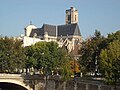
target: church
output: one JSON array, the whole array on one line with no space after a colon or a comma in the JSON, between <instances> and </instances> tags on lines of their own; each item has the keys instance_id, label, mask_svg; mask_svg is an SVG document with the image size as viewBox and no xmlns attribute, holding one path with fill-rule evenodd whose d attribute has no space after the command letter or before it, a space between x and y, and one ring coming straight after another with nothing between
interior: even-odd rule
<instances>
[{"instance_id":1,"label":"church","mask_svg":"<svg viewBox=\"0 0 120 90\"><path fill-rule=\"evenodd\" d=\"M78 23L78 9L77 11L74 7L70 7L70 9L66 10L66 15L65 24L61 25L57 25L43 24L43 26L39 28L34 25L31 22L25 29L25 34L23 38L23 45L24 47L28 46L33 45L37 42L49 42L53 41L58 43L59 47L67 49L68 52L74 52L72 53L77 54L78 52L78 50L81 46L81 44L83 40L81 35L80 30Z\"/></svg>"}]
</instances>

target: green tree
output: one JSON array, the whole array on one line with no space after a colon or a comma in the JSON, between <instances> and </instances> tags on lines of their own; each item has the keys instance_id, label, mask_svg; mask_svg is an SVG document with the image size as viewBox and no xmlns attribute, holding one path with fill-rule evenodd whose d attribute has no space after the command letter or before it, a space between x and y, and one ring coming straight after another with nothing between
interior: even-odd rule
<instances>
[{"instance_id":1,"label":"green tree","mask_svg":"<svg viewBox=\"0 0 120 90\"><path fill-rule=\"evenodd\" d=\"M61 73L64 77L66 74L62 71L67 70L67 73L66 71L67 75L71 76L68 74L69 70L70 70L68 65L67 64L69 60L68 61L68 56L66 51L58 47L58 44L54 42L39 42L34 45L27 47L25 47L25 54L28 59L26 59L26 68L30 68L33 67L37 69L41 69L43 72L43 74L51 74L52 71ZM64 68L65 67L67 68Z\"/></svg>"},{"instance_id":2,"label":"green tree","mask_svg":"<svg viewBox=\"0 0 120 90\"><path fill-rule=\"evenodd\" d=\"M82 72L85 74L88 72L93 72L94 74L96 70L96 74L98 72L100 59L99 56L100 53L102 48L103 48L103 47L102 43L104 39L103 35L102 37L100 32L96 30L93 37L92 37L88 39L84 42L83 43L81 50L80 65L82 66L80 67Z\"/></svg>"},{"instance_id":3,"label":"green tree","mask_svg":"<svg viewBox=\"0 0 120 90\"><path fill-rule=\"evenodd\" d=\"M112 42L115 40L120 40L120 30L117 31L117 32L110 34L108 34L108 36L107 41L109 42L108 45L111 41Z\"/></svg>"},{"instance_id":4,"label":"green tree","mask_svg":"<svg viewBox=\"0 0 120 90\"><path fill-rule=\"evenodd\" d=\"M24 52L26 56L25 65L26 70L28 68L35 67L37 62L33 56L34 54L34 50L32 46L28 46L24 48Z\"/></svg>"},{"instance_id":5,"label":"green tree","mask_svg":"<svg viewBox=\"0 0 120 90\"><path fill-rule=\"evenodd\" d=\"M101 45L103 48L104 49L108 47L106 46L110 45L108 44L114 41L115 40L120 40L120 30L114 33L108 34L108 36L102 41Z\"/></svg>"},{"instance_id":6,"label":"green tree","mask_svg":"<svg viewBox=\"0 0 120 90\"><path fill-rule=\"evenodd\" d=\"M113 42L109 43L109 44L106 49L103 49L100 55L101 59L101 63L100 67L101 65L101 69L103 72L103 76L104 74L107 83L110 84L115 82L116 81L116 77L119 76L120 72L120 40L114 40ZM117 80L119 79L118 77Z\"/></svg>"},{"instance_id":7,"label":"green tree","mask_svg":"<svg viewBox=\"0 0 120 90\"><path fill-rule=\"evenodd\" d=\"M0 40L0 72L6 72L13 73L19 70L24 68L24 60L25 58L23 48L20 46L22 46L22 42L19 40L12 38L5 37L1 37Z\"/></svg>"},{"instance_id":8,"label":"green tree","mask_svg":"<svg viewBox=\"0 0 120 90\"><path fill-rule=\"evenodd\" d=\"M58 66L60 70L60 73L63 79L65 80L69 80L72 74L73 74L71 70L71 63L70 62L71 58L65 49L61 48L57 49L60 50L58 52L58 56L59 62Z\"/></svg>"}]
</instances>

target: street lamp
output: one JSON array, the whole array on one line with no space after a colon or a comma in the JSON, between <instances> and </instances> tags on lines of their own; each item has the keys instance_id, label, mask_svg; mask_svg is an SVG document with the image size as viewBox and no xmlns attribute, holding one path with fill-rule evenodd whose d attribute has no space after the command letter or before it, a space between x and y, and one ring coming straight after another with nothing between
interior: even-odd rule
<instances>
[{"instance_id":1,"label":"street lamp","mask_svg":"<svg viewBox=\"0 0 120 90\"><path fill-rule=\"evenodd\" d=\"M46 61L44 61L45 60L44 57L44 52L42 53L43 59L42 57L43 60L45 64L44 68L45 72L44 70L45 74L44 72L45 78L45 90L47 90L47 82L48 74Z\"/></svg>"},{"instance_id":2,"label":"street lamp","mask_svg":"<svg viewBox=\"0 0 120 90\"><path fill-rule=\"evenodd\" d=\"M76 83L76 68L75 70L76 66L77 56L74 56L74 90L78 89L77 88Z\"/></svg>"},{"instance_id":3,"label":"street lamp","mask_svg":"<svg viewBox=\"0 0 120 90\"><path fill-rule=\"evenodd\" d=\"M45 90L47 90L47 82L48 78L47 80L48 76L48 73L46 68L45 80Z\"/></svg>"},{"instance_id":4,"label":"street lamp","mask_svg":"<svg viewBox=\"0 0 120 90\"><path fill-rule=\"evenodd\" d=\"M76 68L75 70L76 66L76 62L77 58L78 57L74 56L74 82L76 78Z\"/></svg>"},{"instance_id":5,"label":"street lamp","mask_svg":"<svg viewBox=\"0 0 120 90\"><path fill-rule=\"evenodd\" d=\"M98 64L97 57L96 55L95 62L95 75L97 75L98 71Z\"/></svg>"}]
</instances>

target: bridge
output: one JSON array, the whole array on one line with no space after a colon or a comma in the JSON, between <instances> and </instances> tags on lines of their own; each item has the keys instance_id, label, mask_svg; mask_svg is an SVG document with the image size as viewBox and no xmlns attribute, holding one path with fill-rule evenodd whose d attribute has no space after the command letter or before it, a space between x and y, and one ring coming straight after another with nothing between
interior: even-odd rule
<instances>
[{"instance_id":1,"label":"bridge","mask_svg":"<svg viewBox=\"0 0 120 90\"><path fill-rule=\"evenodd\" d=\"M11 88L16 87L18 89L16 90L40 90L44 90L45 86L45 77L44 76L36 75L31 75L17 74L0 74L0 90L3 90L1 89L6 90L6 86L9 86L7 87ZM15 90L17 89L11 89L14 90ZM10 89L8 89L10 90L12 90ZM11 87L12 86L14 87Z\"/></svg>"},{"instance_id":2,"label":"bridge","mask_svg":"<svg viewBox=\"0 0 120 90\"><path fill-rule=\"evenodd\" d=\"M0 74L0 90L116 90L120 90L120 86L117 86L116 89L114 89L114 86L103 85L105 84L103 82L103 84L99 82L95 81L88 81L88 80L86 81L81 79L77 79L77 77L75 82L74 80L68 81L66 82L61 80L58 76L53 76L55 77L49 76L50 77L46 76L36 75L18 74Z\"/></svg>"}]
</instances>

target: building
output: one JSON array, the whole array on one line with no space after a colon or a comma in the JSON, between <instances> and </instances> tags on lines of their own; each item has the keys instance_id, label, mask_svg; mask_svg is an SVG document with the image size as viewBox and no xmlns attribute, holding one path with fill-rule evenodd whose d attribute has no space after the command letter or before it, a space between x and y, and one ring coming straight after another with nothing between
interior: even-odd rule
<instances>
[{"instance_id":1,"label":"building","mask_svg":"<svg viewBox=\"0 0 120 90\"><path fill-rule=\"evenodd\" d=\"M69 8L71 9L66 10L66 24L71 24L78 23L78 10L77 10L73 7Z\"/></svg>"},{"instance_id":2,"label":"building","mask_svg":"<svg viewBox=\"0 0 120 90\"><path fill-rule=\"evenodd\" d=\"M74 53L77 52L78 48L78 46L82 45L80 43L82 42L82 38L79 27L78 22L78 11L74 9L76 8L71 7L71 9L67 10L66 11L66 24L62 25L56 25L58 26L54 25L44 24L43 25L41 28L37 28L36 26L32 24L28 25L25 29L25 34L23 38L23 43L24 47L27 46L34 44L37 42L49 42L54 41L58 43L59 47L62 47L67 49L69 53L70 52L73 52L74 50Z\"/></svg>"}]
</instances>

